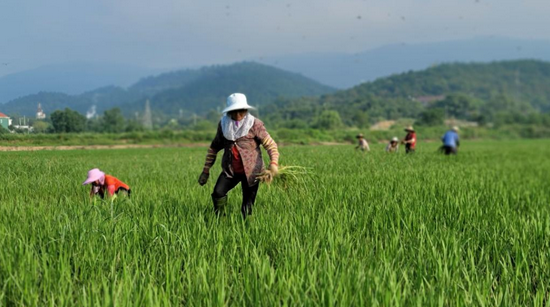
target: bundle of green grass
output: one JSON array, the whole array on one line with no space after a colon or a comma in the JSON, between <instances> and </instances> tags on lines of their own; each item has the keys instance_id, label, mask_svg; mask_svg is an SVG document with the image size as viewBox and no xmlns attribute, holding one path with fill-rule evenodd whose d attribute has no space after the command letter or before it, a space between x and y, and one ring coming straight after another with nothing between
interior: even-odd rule
<instances>
[{"instance_id":1,"label":"bundle of green grass","mask_svg":"<svg viewBox=\"0 0 550 307\"><path fill-rule=\"evenodd\" d=\"M301 166L280 166L276 175L271 171L267 169L258 174L257 178L260 182L265 183L269 185L273 183L278 184L285 186L288 186L296 183L303 182L304 178L308 173L306 168Z\"/></svg>"}]
</instances>

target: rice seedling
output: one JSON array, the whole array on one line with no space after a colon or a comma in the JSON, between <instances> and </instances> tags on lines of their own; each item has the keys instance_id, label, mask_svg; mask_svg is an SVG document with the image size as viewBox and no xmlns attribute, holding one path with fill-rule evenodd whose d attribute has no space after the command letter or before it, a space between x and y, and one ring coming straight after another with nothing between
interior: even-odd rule
<instances>
[{"instance_id":1,"label":"rice seedling","mask_svg":"<svg viewBox=\"0 0 550 307\"><path fill-rule=\"evenodd\" d=\"M303 177L308 175L307 168L300 166L280 166L277 175L274 175L271 171L267 169L258 174L257 178L261 183L270 184L276 179L276 182L280 182L282 185L287 186L291 184L296 183L303 181Z\"/></svg>"},{"instance_id":2,"label":"rice seedling","mask_svg":"<svg viewBox=\"0 0 550 307\"><path fill-rule=\"evenodd\" d=\"M371 144L371 154L355 155L352 146L305 146L281 148L281 163L304 166L281 168L281 177L274 177L271 187L261 183L252 219L243 222L240 212L241 195L238 188L230 192L226 217L217 218L212 212L211 195L215 179L201 187L196 183L204 161L205 148L173 148L48 152L0 152L0 306L75 306L258 305L341 305L364 306L415 305L548 305L550 301L550 178L550 141L464 142L457 157L447 157L436 153L437 144L420 144L416 155L384 154L383 145ZM114 174L132 187L132 197L89 201L88 188L81 185L88 170L95 167ZM212 177L221 170L218 162L212 170Z\"/></svg>"}]
</instances>

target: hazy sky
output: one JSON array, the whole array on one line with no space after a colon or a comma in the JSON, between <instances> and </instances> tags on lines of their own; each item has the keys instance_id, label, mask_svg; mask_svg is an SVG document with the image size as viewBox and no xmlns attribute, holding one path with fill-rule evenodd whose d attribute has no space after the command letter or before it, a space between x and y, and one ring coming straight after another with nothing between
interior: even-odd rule
<instances>
[{"instance_id":1,"label":"hazy sky","mask_svg":"<svg viewBox=\"0 0 550 307\"><path fill-rule=\"evenodd\" d=\"M0 0L0 75L48 64L75 61L120 63L157 68L175 68L236 61L292 53L315 52L357 52L388 44L452 40L495 35L495 36L531 39L550 39L550 0L298 0L293 1L261 0L20 0Z\"/></svg>"}]
</instances>

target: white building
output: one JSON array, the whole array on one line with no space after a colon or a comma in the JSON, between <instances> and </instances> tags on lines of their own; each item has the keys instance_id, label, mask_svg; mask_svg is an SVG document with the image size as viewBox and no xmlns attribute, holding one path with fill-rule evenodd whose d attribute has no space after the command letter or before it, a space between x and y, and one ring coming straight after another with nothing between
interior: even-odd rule
<instances>
[{"instance_id":1,"label":"white building","mask_svg":"<svg viewBox=\"0 0 550 307\"><path fill-rule=\"evenodd\" d=\"M36 119L45 119L46 117L46 115L43 111L41 107L41 103L38 103L38 107L36 115Z\"/></svg>"}]
</instances>

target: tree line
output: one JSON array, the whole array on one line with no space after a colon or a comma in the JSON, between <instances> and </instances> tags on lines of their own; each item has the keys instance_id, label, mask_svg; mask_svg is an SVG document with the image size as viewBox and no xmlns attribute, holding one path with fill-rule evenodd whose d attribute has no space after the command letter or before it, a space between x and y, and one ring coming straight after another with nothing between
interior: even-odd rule
<instances>
[{"instance_id":1,"label":"tree line","mask_svg":"<svg viewBox=\"0 0 550 307\"><path fill-rule=\"evenodd\" d=\"M139 120L131 119L125 119L120 108L115 108L107 110L101 115L90 119L78 112L68 108L62 110L56 110L45 120L35 120L31 123L34 128L34 132L41 133L78 133L85 132L108 133L115 133L141 131L146 130Z\"/></svg>"},{"instance_id":2,"label":"tree line","mask_svg":"<svg viewBox=\"0 0 550 307\"><path fill-rule=\"evenodd\" d=\"M408 72L367 83L331 94L290 98L278 97L268 104L262 104L252 95L250 103L261 108L254 113L272 128L330 130L346 128L365 129L378 122L386 120L407 120L421 126L440 126L448 119L460 120L487 127L501 127L509 125L523 125L550 127L550 63L535 61L509 61L484 64L443 64L420 72ZM88 120L78 113L69 109L53 112L49 118L51 125L46 129L50 132L109 132L138 131L143 129L140 119L124 119L124 115L129 116L127 109L114 109L106 110L102 116ZM154 128L205 130L214 129L221 116L218 109L207 108L201 113L185 109L176 113L176 107L170 108L171 112L164 112L162 108L157 108L158 101L152 100ZM219 84L224 84L225 93L234 87L217 79L226 70L212 70L207 74L213 76L208 80L219 80L205 88L199 87L203 94ZM160 79L143 80L144 87L157 88L168 81ZM260 69L254 65L241 65L240 69L253 70L257 76ZM222 105L223 97L221 91L216 99L218 105ZM171 100L180 95L174 90L170 94ZM164 76L170 80L175 76ZM422 97L433 97L423 101Z\"/></svg>"}]
</instances>

